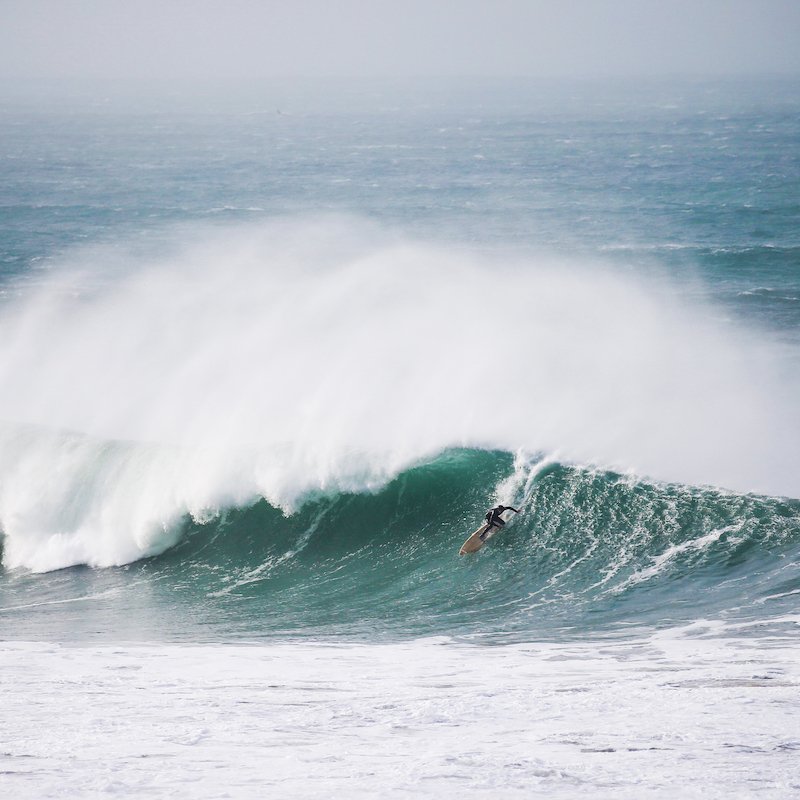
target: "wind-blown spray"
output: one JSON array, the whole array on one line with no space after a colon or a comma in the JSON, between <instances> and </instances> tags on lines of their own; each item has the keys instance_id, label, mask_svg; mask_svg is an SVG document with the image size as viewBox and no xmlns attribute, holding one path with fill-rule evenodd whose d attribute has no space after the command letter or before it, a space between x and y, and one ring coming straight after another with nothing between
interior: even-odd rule
<instances>
[{"instance_id":1,"label":"wind-blown spray","mask_svg":"<svg viewBox=\"0 0 800 800\"><path fill-rule=\"evenodd\" d=\"M765 360L757 339L714 321L714 310L682 300L672 289L596 264L577 264L543 258L482 257L406 241L354 221L303 220L257 228L236 228L177 238L166 255L120 258L103 249L80 253L47 287L25 295L0 319L0 512L6 564L46 569L73 563L121 564L172 545L176 521L187 513L199 517L262 497L290 512L309 493L374 490L407 466L454 446L558 453L561 459L600 464L661 479L797 496L798 432L788 389Z\"/></svg>"}]
</instances>

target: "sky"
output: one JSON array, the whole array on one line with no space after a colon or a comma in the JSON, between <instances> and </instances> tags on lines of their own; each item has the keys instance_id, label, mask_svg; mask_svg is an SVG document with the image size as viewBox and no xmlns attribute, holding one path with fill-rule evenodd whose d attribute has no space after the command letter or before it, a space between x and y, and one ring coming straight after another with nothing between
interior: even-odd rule
<instances>
[{"instance_id":1,"label":"sky","mask_svg":"<svg viewBox=\"0 0 800 800\"><path fill-rule=\"evenodd\" d=\"M23 79L186 81L261 79L288 77L555 77L707 75L782 73L800 74L800 0L0 0L0 75L6 82Z\"/></svg>"}]
</instances>

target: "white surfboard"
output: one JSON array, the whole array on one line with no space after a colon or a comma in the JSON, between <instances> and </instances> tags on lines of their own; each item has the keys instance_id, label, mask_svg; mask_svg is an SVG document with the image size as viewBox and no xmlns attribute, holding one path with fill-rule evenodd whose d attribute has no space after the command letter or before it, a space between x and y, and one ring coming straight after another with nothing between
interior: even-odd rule
<instances>
[{"instance_id":1,"label":"white surfboard","mask_svg":"<svg viewBox=\"0 0 800 800\"><path fill-rule=\"evenodd\" d=\"M489 530L490 526L485 523L470 535L464 543L459 551L459 555L462 555L476 552L482 548L486 542L504 528L495 525ZM500 518L505 519L502 514Z\"/></svg>"}]
</instances>

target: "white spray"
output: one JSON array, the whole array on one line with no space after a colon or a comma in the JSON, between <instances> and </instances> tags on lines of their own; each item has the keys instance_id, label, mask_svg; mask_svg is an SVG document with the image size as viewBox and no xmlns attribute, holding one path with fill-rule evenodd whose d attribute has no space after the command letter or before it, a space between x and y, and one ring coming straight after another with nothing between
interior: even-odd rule
<instances>
[{"instance_id":1,"label":"white spray","mask_svg":"<svg viewBox=\"0 0 800 800\"><path fill-rule=\"evenodd\" d=\"M58 280L6 310L0 320L0 512L6 565L48 569L74 563L121 564L172 545L175 521L187 513L202 517L261 496L290 511L308 492L376 489L406 465L455 445L558 452L565 459L596 463L662 479L797 496L800 488L798 428L791 393L764 361L769 347L713 321L713 309L687 306L669 289L591 264L476 256L403 241L355 221L305 221L197 235L160 258L121 258L110 250L86 252L75 258L84 269L61 267Z\"/></svg>"}]
</instances>

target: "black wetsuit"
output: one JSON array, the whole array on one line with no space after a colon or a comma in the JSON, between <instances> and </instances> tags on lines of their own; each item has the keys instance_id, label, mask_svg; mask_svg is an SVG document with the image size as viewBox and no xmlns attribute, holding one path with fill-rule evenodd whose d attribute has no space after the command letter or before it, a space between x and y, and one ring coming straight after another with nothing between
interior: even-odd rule
<instances>
[{"instance_id":1,"label":"black wetsuit","mask_svg":"<svg viewBox=\"0 0 800 800\"><path fill-rule=\"evenodd\" d=\"M498 505L498 506L489 510L485 517L486 522L489 526L480 537L482 540L493 527L501 527L506 524L501 515L506 510L511 510L519 514L519 510L509 506Z\"/></svg>"}]
</instances>

